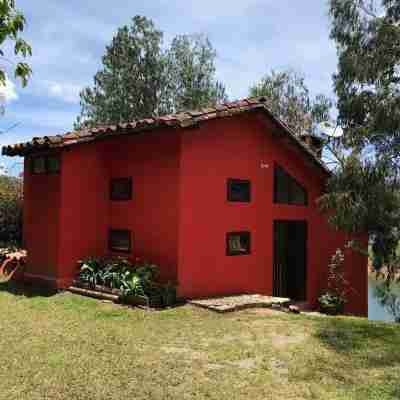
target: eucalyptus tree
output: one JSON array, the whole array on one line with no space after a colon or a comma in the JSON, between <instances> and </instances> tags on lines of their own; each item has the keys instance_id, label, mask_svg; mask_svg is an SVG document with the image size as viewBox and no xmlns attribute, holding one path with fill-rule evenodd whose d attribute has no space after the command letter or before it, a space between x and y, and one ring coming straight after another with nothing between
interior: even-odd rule
<instances>
[{"instance_id":1,"label":"eucalyptus tree","mask_svg":"<svg viewBox=\"0 0 400 400\"><path fill-rule=\"evenodd\" d=\"M400 238L400 183L399 179L400 167L400 2L392 0L329 0L329 10L332 21L331 38L336 42L338 57L338 65L337 72L334 76L334 85L338 100L338 123L344 132L335 147L341 149L338 166L328 188L328 193L322 200L323 207L335 210L332 220L336 226L353 233L364 232L369 233L373 263L376 269L387 266L389 281L395 277L400 265L396 251Z\"/></svg>"},{"instance_id":2,"label":"eucalyptus tree","mask_svg":"<svg viewBox=\"0 0 400 400\"><path fill-rule=\"evenodd\" d=\"M93 85L81 91L80 96L81 112L75 124L77 128L84 126L90 126L128 121L134 119L161 115L185 109L199 108L213 104L226 98L224 86L215 79L215 63L216 53L208 39L202 35L184 35L176 37L169 48L163 50L163 33L157 29L151 20L141 16L135 16L130 25L119 28L110 45L106 47L106 52L102 59L102 69L95 74Z\"/></svg>"},{"instance_id":3,"label":"eucalyptus tree","mask_svg":"<svg viewBox=\"0 0 400 400\"><path fill-rule=\"evenodd\" d=\"M314 97L310 94L303 75L295 70L289 69L277 72L273 70L260 79L257 83L250 87L249 93L250 97L265 96L268 100L269 107L273 113L281 119L297 133L300 134L304 132L316 132L321 124L330 120L330 111L333 103L325 96L321 94Z\"/></svg>"}]
</instances>

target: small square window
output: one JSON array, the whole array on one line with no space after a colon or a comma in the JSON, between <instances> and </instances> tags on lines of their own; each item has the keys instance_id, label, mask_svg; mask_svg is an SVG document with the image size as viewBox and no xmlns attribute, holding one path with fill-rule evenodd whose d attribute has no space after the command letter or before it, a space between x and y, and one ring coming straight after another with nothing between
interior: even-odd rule
<instances>
[{"instance_id":1,"label":"small square window","mask_svg":"<svg viewBox=\"0 0 400 400\"><path fill-rule=\"evenodd\" d=\"M130 178L116 178L118 179L113 179L111 180L110 189L110 196L111 200L116 201L122 201L131 200L132 198L132 179Z\"/></svg>"},{"instance_id":2,"label":"small square window","mask_svg":"<svg viewBox=\"0 0 400 400\"><path fill-rule=\"evenodd\" d=\"M251 249L250 244L250 232L231 232L227 233L226 240L226 254L229 256L246 255L250 254Z\"/></svg>"},{"instance_id":3,"label":"small square window","mask_svg":"<svg viewBox=\"0 0 400 400\"><path fill-rule=\"evenodd\" d=\"M60 170L60 160L58 156L49 156L47 159L47 172L50 173L58 173Z\"/></svg>"},{"instance_id":4,"label":"small square window","mask_svg":"<svg viewBox=\"0 0 400 400\"><path fill-rule=\"evenodd\" d=\"M33 157L31 163L32 161L32 173L35 174L45 174L46 172L46 161L45 157Z\"/></svg>"},{"instance_id":5,"label":"small square window","mask_svg":"<svg viewBox=\"0 0 400 400\"><path fill-rule=\"evenodd\" d=\"M127 253L131 251L131 231L127 230L117 230L111 229L109 232L109 249L114 252L127 252Z\"/></svg>"},{"instance_id":6,"label":"small square window","mask_svg":"<svg viewBox=\"0 0 400 400\"><path fill-rule=\"evenodd\" d=\"M249 180L235 179L228 179L227 184L227 195L228 201L235 202L251 202L251 184Z\"/></svg>"}]
</instances>

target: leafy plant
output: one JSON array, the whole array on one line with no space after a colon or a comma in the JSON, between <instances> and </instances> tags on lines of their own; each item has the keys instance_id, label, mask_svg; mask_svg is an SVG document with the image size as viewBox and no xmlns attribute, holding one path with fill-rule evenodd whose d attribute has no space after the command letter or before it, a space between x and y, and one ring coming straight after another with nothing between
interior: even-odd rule
<instances>
[{"instance_id":1,"label":"leafy plant","mask_svg":"<svg viewBox=\"0 0 400 400\"><path fill-rule=\"evenodd\" d=\"M327 314L332 315L336 315L342 313L343 313L344 309L345 301L344 299L338 296L328 292L319 297L318 301L319 301L321 311Z\"/></svg>"},{"instance_id":2,"label":"leafy plant","mask_svg":"<svg viewBox=\"0 0 400 400\"><path fill-rule=\"evenodd\" d=\"M22 240L22 220L23 200L22 179L9 176L0 176L0 244L5 247L11 247L9 246L20 247Z\"/></svg>"},{"instance_id":3,"label":"leafy plant","mask_svg":"<svg viewBox=\"0 0 400 400\"><path fill-rule=\"evenodd\" d=\"M108 258L98 258L88 258L80 263L79 280L92 288L96 288L97 285L101 285L106 288L111 289L117 289L121 291L121 299L125 302L130 303L133 297L135 301L141 298L145 304L153 306L172 306L176 301L176 291L175 286L171 283L164 285L160 285L157 281L159 273L159 269L156 265L136 259L134 264L125 258L120 257Z\"/></svg>"},{"instance_id":4,"label":"leafy plant","mask_svg":"<svg viewBox=\"0 0 400 400\"><path fill-rule=\"evenodd\" d=\"M135 273L134 272L127 280L123 282L122 290L125 297L130 296L146 296L142 281L140 277Z\"/></svg>"},{"instance_id":5,"label":"leafy plant","mask_svg":"<svg viewBox=\"0 0 400 400\"><path fill-rule=\"evenodd\" d=\"M267 74L258 82L249 89L249 93L250 97L266 96L268 106L273 113L280 118L298 134L300 135L305 132L311 132L316 133L318 126L323 122L328 122L330 118L329 112L332 106L332 102L322 94L312 97L306 84L304 76L297 71L289 69L277 72L273 70Z\"/></svg>"},{"instance_id":6,"label":"leafy plant","mask_svg":"<svg viewBox=\"0 0 400 400\"><path fill-rule=\"evenodd\" d=\"M21 36L26 24L25 16L18 10L16 8L15 0L2 0L0 3L0 19L1 23L0 36L0 56L3 61L6 60L10 63L8 56L5 58L5 49L9 50L13 49L14 56L19 56L24 59L32 55L32 51L31 47ZM23 86L27 84L32 72L30 67L27 63L19 61L14 65L14 74L16 78L20 78ZM6 74L4 67L0 67L0 85L5 85L6 81ZM7 41L13 42L13 46L7 46L5 45Z\"/></svg>"},{"instance_id":7,"label":"leafy plant","mask_svg":"<svg viewBox=\"0 0 400 400\"><path fill-rule=\"evenodd\" d=\"M321 311L333 315L343 313L345 304L347 300L349 285L345 278L344 267L344 255L341 249L337 249L334 255L332 256L331 261L328 266L327 291L320 296L318 300L319 302Z\"/></svg>"},{"instance_id":8,"label":"leafy plant","mask_svg":"<svg viewBox=\"0 0 400 400\"><path fill-rule=\"evenodd\" d=\"M395 253L400 240L400 142L399 138L400 122L399 104L400 98L400 77L399 73L400 57L399 47L400 39L400 2L391 0L329 0L328 5L331 18L331 38L335 41L338 58L337 71L334 76L334 87L337 98L338 120L342 133L337 139L336 153L337 167L327 191L327 204L335 215L331 220L338 229L351 233L361 232L369 235L374 267L377 271L383 267L387 269L387 281L394 281L400 269L400 257Z\"/></svg>"},{"instance_id":9,"label":"leafy plant","mask_svg":"<svg viewBox=\"0 0 400 400\"><path fill-rule=\"evenodd\" d=\"M96 288L94 287L102 282L102 277L104 272L101 263L98 259L92 258L82 262L80 268L79 279L83 282L88 284L92 288Z\"/></svg>"},{"instance_id":10,"label":"leafy plant","mask_svg":"<svg viewBox=\"0 0 400 400\"><path fill-rule=\"evenodd\" d=\"M158 269L157 265L146 263L134 265L134 272L124 280L122 288L123 294L124 297L133 296L138 296L145 297L149 301L150 297L155 294L156 288L155 280L156 280L158 273Z\"/></svg>"},{"instance_id":11,"label":"leafy plant","mask_svg":"<svg viewBox=\"0 0 400 400\"><path fill-rule=\"evenodd\" d=\"M106 48L101 68L95 75L93 85L84 89L80 93L81 112L75 123L76 129L92 126L130 121L136 119L162 115L183 110L210 106L227 98L224 85L216 80L216 53L208 38L203 35L181 35L174 38L169 48L164 50L163 34L150 19L138 15L132 18L131 23L118 29L111 42Z\"/></svg>"}]
</instances>

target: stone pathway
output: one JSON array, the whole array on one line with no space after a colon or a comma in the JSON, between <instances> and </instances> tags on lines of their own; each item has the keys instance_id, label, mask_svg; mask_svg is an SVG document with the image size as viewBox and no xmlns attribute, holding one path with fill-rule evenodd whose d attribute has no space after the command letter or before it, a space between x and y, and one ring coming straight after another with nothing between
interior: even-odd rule
<instances>
[{"instance_id":1,"label":"stone pathway","mask_svg":"<svg viewBox=\"0 0 400 400\"><path fill-rule=\"evenodd\" d=\"M268 296L253 294L255 295L242 295L222 297L203 299L198 299L190 300L189 304L218 312L227 312L240 310L249 308L262 307L282 307L286 306L290 303L290 299Z\"/></svg>"}]
</instances>

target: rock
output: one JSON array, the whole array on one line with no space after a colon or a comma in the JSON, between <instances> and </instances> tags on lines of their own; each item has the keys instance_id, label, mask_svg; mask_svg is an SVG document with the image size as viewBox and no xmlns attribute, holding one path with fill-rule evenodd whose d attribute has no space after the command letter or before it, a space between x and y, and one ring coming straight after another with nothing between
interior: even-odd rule
<instances>
[{"instance_id":1,"label":"rock","mask_svg":"<svg viewBox=\"0 0 400 400\"><path fill-rule=\"evenodd\" d=\"M290 305L289 307L289 311L296 314L300 314L300 310L299 307L298 307L294 305Z\"/></svg>"}]
</instances>

